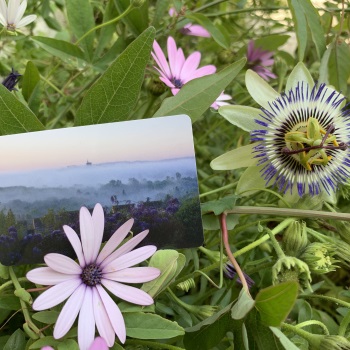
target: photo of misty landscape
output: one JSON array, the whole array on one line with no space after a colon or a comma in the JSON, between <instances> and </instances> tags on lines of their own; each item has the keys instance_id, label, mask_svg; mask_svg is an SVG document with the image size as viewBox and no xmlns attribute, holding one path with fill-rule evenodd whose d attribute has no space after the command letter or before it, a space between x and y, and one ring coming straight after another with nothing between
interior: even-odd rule
<instances>
[{"instance_id":1,"label":"photo of misty landscape","mask_svg":"<svg viewBox=\"0 0 350 350\"><path fill-rule=\"evenodd\" d=\"M176 116L160 118L47 131L0 137L0 147L5 150L6 158L0 168L0 262L5 265L10 265L43 262L43 256L51 251L68 255L74 258L74 253L62 229L62 225L69 225L79 234L79 208L85 205L90 211L98 202L103 206L105 214L104 242L110 237L118 227L130 218L134 218L133 235L149 228L150 232L143 244L154 244L159 248L183 248L194 247L202 244L203 237L191 124L187 116Z\"/></svg>"}]
</instances>

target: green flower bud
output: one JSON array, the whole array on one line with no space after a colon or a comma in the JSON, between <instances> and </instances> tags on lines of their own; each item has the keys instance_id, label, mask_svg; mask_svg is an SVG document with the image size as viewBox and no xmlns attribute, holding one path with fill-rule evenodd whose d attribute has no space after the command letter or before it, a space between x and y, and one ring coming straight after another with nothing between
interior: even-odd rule
<instances>
[{"instance_id":1,"label":"green flower bud","mask_svg":"<svg viewBox=\"0 0 350 350\"><path fill-rule=\"evenodd\" d=\"M142 6L145 2L145 0L131 0L131 4L134 8L138 8Z\"/></svg>"},{"instance_id":2,"label":"green flower bud","mask_svg":"<svg viewBox=\"0 0 350 350\"><path fill-rule=\"evenodd\" d=\"M23 288L19 288L14 291L15 296L16 296L25 302L31 305L33 302L32 298L30 293L28 292Z\"/></svg>"},{"instance_id":3,"label":"green flower bud","mask_svg":"<svg viewBox=\"0 0 350 350\"><path fill-rule=\"evenodd\" d=\"M224 50L220 52L219 52L218 56L219 62L224 64L227 63L232 63L235 59L235 55L233 51L229 50Z\"/></svg>"},{"instance_id":4,"label":"green flower bud","mask_svg":"<svg viewBox=\"0 0 350 350\"><path fill-rule=\"evenodd\" d=\"M208 249L201 246L200 248L199 246L199 250L207 256L212 263L215 263L220 261L220 252L218 251L213 251Z\"/></svg>"},{"instance_id":5,"label":"green flower bud","mask_svg":"<svg viewBox=\"0 0 350 350\"><path fill-rule=\"evenodd\" d=\"M321 342L318 350L350 350L350 343L345 337L336 335L332 335L328 336L325 336Z\"/></svg>"},{"instance_id":6,"label":"green flower bud","mask_svg":"<svg viewBox=\"0 0 350 350\"><path fill-rule=\"evenodd\" d=\"M294 221L286 229L283 234L283 248L287 255L294 256L299 256L302 251L304 250L308 242L306 228L306 223L302 221L302 222L298 221Z\"/></svg>"},{"instance_id":7,"label":"green flower bud","mask_svg":"<svg viewBox=\"0 0 350 350\"><path fill-rule=\"evenodd\" d=\"M335 253L335 248L332 244L315 242L316 243L309 244L306 248L301 256L301 259L308 264L310 271L317 274L322 274L330 272L335 270L337 266L333 264L337 262L333 257Z\"/></svg>"},{"instance_id":8,"label":"green flower bud","mask_svg":"<svg viewBox=\"0 0 350 350\"><path fill-rule=\"evenodd\" d=\"M308 265L304 262L294 257L284 256L278 260L272 268L272 280L273 284L277 284L288 281L294 281L298 282L301 290L306 289L312 290L310 285L311 279L312 281L310 271Z\"/></svg>"},{"instance_id":9,"label":"green flower bud","mask_svg":"<svg viewBox=\"0 0 350 350\"><path fill-rule=\"evenodd\" d=\"M146 81L145 85L148 90L155 96L159 96L163 94L167 89L167 87L159 80L155 80L151 78L150 78Z\"/></svg>"}]
</instances>

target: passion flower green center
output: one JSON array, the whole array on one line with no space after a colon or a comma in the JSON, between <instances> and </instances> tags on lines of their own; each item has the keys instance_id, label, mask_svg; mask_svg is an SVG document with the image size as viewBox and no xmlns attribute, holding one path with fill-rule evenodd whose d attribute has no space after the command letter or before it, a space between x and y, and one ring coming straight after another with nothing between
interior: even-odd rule
<instances>
[{"instance_id":1,"label":"passion flower green center","mask_svg":"<svg viewBox=\"0 0 350 350\"><path fill-rule=\"evenodd\" d=\"M334 126L330 124L325 131L321 126L316 118L310 117L307 122L302 122L295 125L291 131L285 134L286 147L282 148L282 153L290 155L295 159L308 171L312 171L312 166L319 165L317 166L327 165L332 158L332 156L326 154L326 149L339 149L346 150L347 146L343 143L338 143L335 135L333 134L335 130Z\"/></svg>"}]
</instances>

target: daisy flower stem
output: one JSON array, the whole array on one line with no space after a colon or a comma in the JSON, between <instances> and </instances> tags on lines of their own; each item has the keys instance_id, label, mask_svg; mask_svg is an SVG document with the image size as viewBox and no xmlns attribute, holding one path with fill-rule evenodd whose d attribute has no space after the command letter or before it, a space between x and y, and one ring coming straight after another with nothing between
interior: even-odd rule
<instances>
[{"instance_id":1,"label":"daisy flower stem","mask_svg":"<svg viewBox=\"0 0 350 350\"><path fill-rule=\"evenodd\" d=\"M28 309L28 307L24 301L20 298L19 299L23 315L27 324L30 328L34 332L41 337L42 337L42 335L39 328L32 322ZM15 290L19 291L22 288L12 267L10 265L9 270L9 272L11 280L15 288Z\"/></svg>"},{"instance_id":2,"label":"daisy flower stem","mask_svg":"<svg viewBox=\"0 0 350 350\"><path fill-rule=\"evenodd\" d=\"M249 287L246 280L244 275L239 265L233 255L231 251L230 246L228 239L228 234L226 220L226 214L224 213L222 214L221 215L221 225L223 241L227 255L229 259L236 271L238 276L242 283L243 289L250 295L249 291Z\"/></svg>"},{"instance_id":3,"label":"daisy flower stem","mask_svg":"<svg viewBox=\"0 0 350 350\"><path fill-rule=\"evenodd\" d=\"M236 206L234 209L225 211L228 215L229 213L234 214L245 214L268 215L278 215L292 217L302 217L315 218L330 219L337 220L350 221L350 213L339 213L320 211L309 210L299 209L275 208L265 207L243 206Z\"/></svg>"},{"instance_id":4,"label":"daisy flower stem","mask_svg":"<svg viewBox=\"0 0 350 350\"><path fill-rule=\"evenodd\" d=\"M186 349L182 348L168 344L162 343L158 343L153 341L149 341L137 339L138 340L129 339L126 341L126 345L144 345L147 347L154 349L158 349L175 350L184 350Z\"/></svg>"},{"instance_id":5,"label":"daisy flower stem","mask_svg":"<svg viewBox=\"0 0 350 350\"><path fill-rule=\"evenodd\" d=\"M4 283L0 286L0 294L2 290L4 290L14 284L12 280L10 280ZM28 281L26 277L21 277L16 280L19 282L24 282Z\"/></svg>"},{"instance_id":6,"label":"daisy flower stem","mask_svg":"<svg viewBox=\"0 0 350 350\"><path fill-rule=\"evenodd\" d=\"M109 21L103 23L92 28L76 41L75 45L79 44L80 42L93 32L99 29L109 25L115 23L124 17L135 8L133 4L133 2L131 2L128 8L121 14L115 18Z\"/></svg>"}]
</instances>

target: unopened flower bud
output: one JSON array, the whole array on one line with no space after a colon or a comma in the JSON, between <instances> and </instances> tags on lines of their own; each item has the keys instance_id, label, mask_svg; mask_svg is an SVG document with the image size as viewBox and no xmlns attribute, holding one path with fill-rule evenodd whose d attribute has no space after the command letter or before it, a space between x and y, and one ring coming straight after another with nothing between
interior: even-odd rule
<instances>
[{"instance_id":1,"label":"unopened flower bud","mask_svg":"<svg viewBox=\"0 0 350 350\"><path fill-rule=\"evenodd\" d=\"M134 8L138 8L142 6L145 2L145 0L131 0L131 4Z\"/></svg>"},{"instance_id":2,"label":"unopened flower bud","mask_svg":"<svg viewBox=\"0 0 350 350\"><path fill-rule=\"evenodd\" d=\"M226 63L230 63L234 61L235 59L235 53L230 50L224 50L220 52L219 51L218 57L219 61L224 64Z\"/></svg>"},{"instance_id":3,"label":"unopened flower bud","mask_svg":"<svg viewBox=\"0 0 350 350\"><path fill-rule=\"evenodd\" d=\"M149 78L146 82L146 88L155 96L159 96L163 94L167 89L167 88L161 81L152 79L153 78Z\"/></svg>"},{"instance_id":4,"label":"unopened flower bud","mask_svg":"<svg viewBox=\"0 0 350 350\"><path fill-rule=\"evenodd\" d=\"M19 298L25 302L31 305L33 302L31 294L28 292L23 288L19 288L14 291L14 294Z\"/></svg>"},{"instance_id":5,"label":"unopened flower bud","mask_svg":"<svg viewBox=\"0 0 350 350\"><path fill-rule=\"evenodd\" d=\"M311 272L318 274L322 274L330 272L335 270L337 266L333 264L337 262L333 257L335 253L335 248L332 244L326 243L315 242L308 245L301 256L301 259L308 264Z\"/></svg>"},{"instance_id":6,"label":"unopened flower bud","mask_svg":"<svg viewBox=\"0 0 350 350\"><path fill-rule=\"evenodd\" d=\"M310 271L308 265L304 262L294 257L284 256L278 260L272 268L272 280L273 284L277 284L288 281L295 281L299 283L300 289L307 289L312 290L310 285L311 279L312 281Z\"/></svg>"},{"instance_id":7,"label":"unopened flower bud","mask_svg":"<svg viewBox=\"0 0 350 350\"><path fill-rule=\"evenodd\" d=\"M328 335L330 336L325 336L322 340L320 344L319 350L350 350L350 343L345 337L337 335Z\"/></svg>"},{"instance_id":8,"label":"unopened flower bud","mask_svg":"<svg viewBox=\"0 0 350 350\"><path fill-rule=\"evenodd\" d=\"M307 245L308 241L307 239L306 224L305 222L293 221L286 229L283 234L283 244L284 250L287 255L294 256L299 256L302 251L304 250Z\"/></svg>"}]
</instances>

